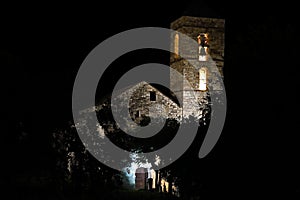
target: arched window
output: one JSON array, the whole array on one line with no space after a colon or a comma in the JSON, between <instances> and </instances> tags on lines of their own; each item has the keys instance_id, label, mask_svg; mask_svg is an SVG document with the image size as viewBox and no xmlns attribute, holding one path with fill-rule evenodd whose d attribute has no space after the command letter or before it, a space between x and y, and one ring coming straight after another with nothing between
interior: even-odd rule
<instances>
[{"instance_id":1,"label":"arched window","mask_svg":"<svg viewBox=\"0 0 300 200\"><path fill-rule=\"evenodd\" d=\"M198 35L197 40L198 38L199 49L198 54L199 52L199 61L208 61L208 53L209 55L208 51L209 43L208 34L206 33L200 33L202 34Z\"/></svg>"},{"instance_id":2,"label":"arched window","mask_svg":"<svg viewBox=\"0 0 300 200\"><path fill-rule=\"evenodd\" d=\"M176 55L177 57L179 54L179 35L180 34L176 33L174 39L174 52Z\"/></svg>"},{"instance_id":3,"label":"arched window","mask_svg":"<svg viewBox=\"0 0 300 200\"><path fill-rule=\"evenodd\" d=\"M207 89L207 70L205 68L201 68L199 71L199 90L204 91Z\"/></svg>"}]
</instances>

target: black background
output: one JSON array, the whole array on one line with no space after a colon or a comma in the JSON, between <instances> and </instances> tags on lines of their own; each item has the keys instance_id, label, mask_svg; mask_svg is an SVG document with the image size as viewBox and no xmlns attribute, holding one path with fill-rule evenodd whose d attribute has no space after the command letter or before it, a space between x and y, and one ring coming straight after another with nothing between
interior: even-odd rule
<instances>
[{"instance_id":1,"label":"black background","mask_svg":"<svg viewBox=\"0 0 300 200\"><path fill-rule=\"evenodd\" d=\"M136 3L114 1L95 4L83 3L57 4L51 3L2 6L0 55L1 59L2 90L4 129L1 133L1 186L14 187L14 174L37 174L46 169L51 171L55 165L50 142L51 132L63 126L72 119L71 106L72 86L81 63L90 51L103 40L117 33L133 28L148 26L166 27L186 11L209 13L202 3L172 2L164 5L160 2L141 1ZM216 147L206 159L211 165L212 183L212 191L224 193L230 196L236 194L247 195L274 195L281 194L289 196L299 195L299 144L297 124L298 118L298 58L299 37L297 16L299 12L296 6L287 1L263 5L258 2L238 2L233 4L223 1L206 1L205 5L226 20L225 63L224 71L228 105L227 117L223 133ZM26 142L19 143L17 132L21 121L27 133Z\"/></svg>"}]
</instances>

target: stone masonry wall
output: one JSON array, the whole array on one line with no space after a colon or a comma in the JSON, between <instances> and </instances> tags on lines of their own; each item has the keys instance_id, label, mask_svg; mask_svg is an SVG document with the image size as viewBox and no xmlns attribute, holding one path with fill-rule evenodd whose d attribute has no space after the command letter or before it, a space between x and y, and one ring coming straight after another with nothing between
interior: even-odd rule
<instances>
[{"instance_id":1,"label":"stone masonry wall","mask_svg":"<svg viewBox=\"0 0 300 200\"><path fill-rule=\"evenodd\" d=\"M142 82L130 88L116 97L121 101L127 99L127 103L129 99L129 105L122 104L125 109L129 109L132 119L138 122L144 116L150 116L157 118L171 118L180 119L182 114L182 109L174 102L169 98L162 93L157 89L146 82ZM155 101L150 101L150 92L155 92L156 97Z\"/></svg>"},{"instance_id":2,"label":"stone masonry wall","mask_svg":"<svg viewBox=\"0 0 300 200\"><path fill-rule=\"evenodd\" d=\"M200 33L204 33L208 34L208 39L209 45L208 52L211 58L206 61L199 61L199 51L198 46L191 45L179 37L179 51L186 59L172 55L170 61L171 67L183 75L185 79L187 79L194 91L190 91L190 86L180 78L176 80L174 73L170 72L170 87L171 89L183 103L183 114L185 118L191 115L195 116L198 111L195 108L204 107L203 102L207 102L202 100L207 96L207 92L213 92L222 90L220 79L217 79L218 70L223 77L224 55L224 41L225 21L221 19L201 18L197 17L184 16L172 22L171 28L192 38L197 42L197 37ZM203 66L207 72L207 81L208 91L199 91L199 71ZM196 98L199 106L192 102ZM173 48L172 44L170 48Z\"/></svg>"},{"instance_id":3,"label":"stone masonry wall","mask_svg":"<svg viewBox=\"0 0 300 200\"><path fill-rule=\"evenodd\" d=\"M201 33L207 33L209 40L209 53L213 59L217 64L221 71L222 74L222 68L224 65L224 53L225 41L224 43L225 35L225 21L226 20L222 19L202 18L198 17L183 16L171 23L171 29L175 30L181 33L183 33L197 41L197 36ZM179 49L183 52L185 56L191 59L198 59L198 49L189 45L186 45L186 41L179 39ZM178 60L172 56L171 63L175 62Z\"/></svg>"}]
</instances>

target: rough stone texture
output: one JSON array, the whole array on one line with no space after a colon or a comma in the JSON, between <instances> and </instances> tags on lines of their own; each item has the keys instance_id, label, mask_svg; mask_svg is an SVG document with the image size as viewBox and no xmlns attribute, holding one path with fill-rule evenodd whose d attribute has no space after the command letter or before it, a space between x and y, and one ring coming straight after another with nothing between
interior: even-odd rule
<instances>
[{"instance_id":1,"label":"rough stone texture","mask_svg":"<svg viewBox=\"0 0 300 200\"><path fill-rule=\"evenodd\" d=\"M150 84L146 82L142 82L126 90L117 96L116 102L121 103L121 109L129 109L130 115L134 121L138 122L145 116L157 118L169 118L180 119L182 113L182 109L172 100ZM155 101L150 101L150 92L155 92L156 97ZM129 102L129 105L124 102Z\"/></svg>"},{"instance_id":2,"label":"rough stone texture","mask_svg":"<svg viewBox=\"0 0 300 200\"><path fill-rule=\"evenodd\" d=\"M210 93L217 92L222 90L220 79L217 78L218 70L223 79L224 53L224 43L225 21L221 19L202 18L198 17L183 16L171 23L171 28L192 38L196 41L199 34L204 33L208 35L208 40L209 46L207 50L208 56L206 56L206 61L199 61L199 45L197 46L191 45L179 37L179 51L186 59L179 57L174 54L172 54L170 59L171 67L181 73L188 83L184 82L182 78L178 77L175 73L170 72L170 88L175 93L179 100L183 102L183 117L199 115L196 104L191 100L196 98L200 107L204 107L207 102L202 100ZM207 73L207 91L199 91L199 71L201 68L205 68ZM173 48L172 43L170 48ZM192 87L192 91L190 91Z\"/></svg>"},{"instance_id":3,"label":"rough stone texture","mask_svg":"<svg viewBox=\"0 0 300 200\"><path fill-rule=\"evenodd\" d=\"M188 36L196 40L197 42L197 38L200 33L204 33L208 34L209 42L209 51L210 55L217 64L218 67L222 68L224 64L224 49L225 43L224 45L225 33L225 21L226 20L222 19L202 18L198 17L183 16L171 23L171 29L175 30ZM198 59L198 48L186 46L185 41L181 41L179 38L179 48L185 52L189 58L194 59ZM172 57L171 62L175 60Z\"/></svg>"},{"instance_id":4,"label":"rough stone texture","mask_svg":"<svg viewBox=\"0 0 300 200\"><path fill-rule=\"evenodd\" d=\"M196 17L190 16L183 16L171 23L171 28L175 30L176 30L181 27L186 26L191 27L195 27L212 28L224 28L224 21L223 19L211 18Z\"/></svg>"}]
</instances>

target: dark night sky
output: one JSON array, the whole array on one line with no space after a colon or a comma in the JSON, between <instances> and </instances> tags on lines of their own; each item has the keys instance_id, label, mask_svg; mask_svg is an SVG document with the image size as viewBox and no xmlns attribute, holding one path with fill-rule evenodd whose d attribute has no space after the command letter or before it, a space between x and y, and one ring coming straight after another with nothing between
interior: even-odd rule
<instances>
[{"instance_id":1,"label":"dark night sky","mask_svg":"<svg viewBox=\"0 0 300 200\"><path fill-rule=\"evenodd\" d=\"M42 5L10 6L1 18L1 41L0 49L2 76L5 103L3 103L6 128L3 139L2 152L6 152L4 156L8 160L6 168L10 168L10 164L15 162L16 151L23 151L21 162L25 163L34 162L27 168L43 168L47 165L51 166L51 160L46 157L49 145L47 142L53 129L61 127L71 118L71 98L73 82L82 61L93 48L105 39L115 34L132 28L148 26L168 27L169 23L186 12L186 7L191 13L204 8L201 4L175 3L164 5L153 2L142 1L138 3L111 2L106 4L97 4L79 3L75 5L47 4ZM212 158L224 164L224 174L234 180L241 181L240 176L244 177L241 183L250 186L249 180L256 181L259 186L267 185L266 190L275 191L277 187L281 187L292 193L299 189L299 165L295 160L299 155L299 141L295 134L300 131L292 129L297 119L291 115L297 110L299 99L296 95L298 83L297 78L297 52L299 44L297 13L294 5L288 4L261 6L257 2L245 3L241 1L236 7L229 6L223 1L213 1L205 4L226 19L225 81L228 99L228 115L223 134ZM21 121L24 123L30 139L29 145L19 148L14 136L16 125ZM7 152L12 146L17 148ZM298 179L298 185L292 182Z\"/></svg>"}]
</instances>

